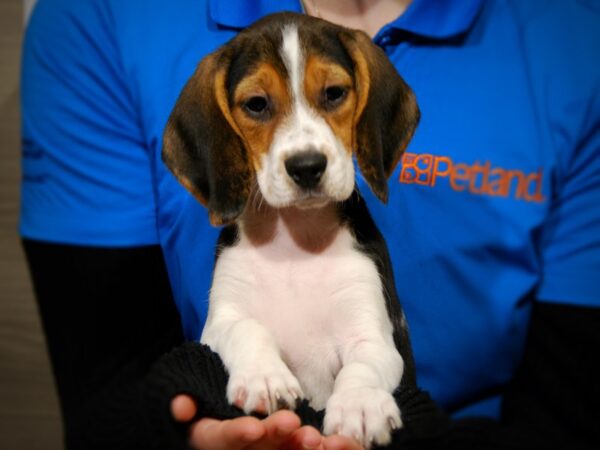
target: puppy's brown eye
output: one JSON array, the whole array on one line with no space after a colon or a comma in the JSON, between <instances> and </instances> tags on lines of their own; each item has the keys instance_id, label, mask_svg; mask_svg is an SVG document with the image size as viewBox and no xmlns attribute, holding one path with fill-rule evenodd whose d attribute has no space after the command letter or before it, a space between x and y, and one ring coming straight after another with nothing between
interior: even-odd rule
<instances>
[{"instance_id":1,"label":"puppy's brown eye","mask_svg":"<svg viewBox=\"0 0 600 450\"><path fill-rule=\"evenodd\" d=\"M263 96L254 96L244 102L243 106L246 111L253 117L259 118L263 118L268 111L269 103L268 98Z\"/></svg>"},{"instance_id":2,"label":"puppy's brown eye","mask_svg":"<svg viewBox=\"0 0 600 450\"><path fill-rule=\"evenodd\" d=\"M324 105L327 108L334 108L341 104L346 97L347 93L347 89L342 86L331 86L324 89L323 95Z\"/></svg>"}]
</instances>

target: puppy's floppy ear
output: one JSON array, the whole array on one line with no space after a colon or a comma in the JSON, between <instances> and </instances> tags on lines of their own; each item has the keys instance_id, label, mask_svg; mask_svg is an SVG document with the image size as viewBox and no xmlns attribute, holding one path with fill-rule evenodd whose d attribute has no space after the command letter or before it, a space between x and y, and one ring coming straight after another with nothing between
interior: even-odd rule
<instances>
[{"instance_id":1,"label":"puppy's floppy ear","mask_svg":"<svg viewBox=\"0 0 600 450\"><path fill-rule=\"evenodd\" d=\"M226 88L226 79L231 57L229 49L225 48L204 58L182 91L168 121L163 138L162 160L184 186L204 205L208 207L210 220L213 225L222 225L232 222L243 212L249 193L253 176L239 129L231 115Z\"/></svg>"},{"instance_id":2,"label":"puppy's floppy ear","mask_svg":"<svg viewBox=\"0 0 600 450\"><path fill-rule=\"evenodd\" d=\"M340 33L340 39L344 45L354 64L355 82L357 93L357 105L354 117L354 146L361 171L373 192L382 202L387 202L388 192L387 180L393 171L410 140L418 123L420 115L414 94L398 73L384 52L372 42L368 35L360 31L349 31Z\"/></svg>"}]
</instances>

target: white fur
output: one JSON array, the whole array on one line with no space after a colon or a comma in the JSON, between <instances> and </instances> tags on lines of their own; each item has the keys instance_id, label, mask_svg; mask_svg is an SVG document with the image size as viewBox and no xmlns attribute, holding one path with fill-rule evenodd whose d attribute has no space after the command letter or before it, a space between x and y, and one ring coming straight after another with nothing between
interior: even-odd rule
<instances>
[{"instance_id":1,"label":"white fur","mask_svg":"<svg viewBox=\"0 0 600 450\"><path fill-rule=\"evenodd\" d=\"M288 25L283 28L282 33L283 39L280 53L288 73L293 106L290 115L286 117L276 132L268 152L262 156L260 167L257 171L257 178L260 189L266 201L274 207L282 207L316 199L340 201L346 199L352 192L354 185L354 168L350 151L347 150L325 121L308 103L304 96L302 79L304 74L305 60L296 25ZM327 168L322 177L320 185L314 192L308 193L299 188L289 176L285 168L285 160L295 154L311 149L324 153L327 159Z\"/></svg>"},{"instance_id":2,"label":"white fur","mask_svg":"<svg viewBox=\"0 0 600 450\"><path fill-rule=\"evenodd\" d=\"M340 228L330 245L320 253L307 252L297 245L283 221L278 218L274 240L266 244L254 245L242 230L239 243L223 250L217 261L210 297L209 315L201 340L220 354L230 374L228 397L230 402L243 397L245 412L255 410L263 398L270 412L277 408L278 398L293 406L295 396L309 398L312 406L318 409L327 407L323 431L328 434L339 432L359 439L366 447L373 443L386 444L390 437L390 421L398 428L401 424L400 415L391 393L400 382L404 363L396 349L392 337L392 326L386 311L381 282L374 262L356 248L355 240L346 228Z\"/></svg>"},{"instance_id":3,"label":"white fur","mask_svg":"<svg viewBox=\"0 0 600 450\"><path fill-rule=\"evenodd\" d=\"M269 413L285 405L294 406L297 398L306 397L315 409L327 408L323 428L326 434L339 433L357 438L365 446L389 443L391 429L401 426L400 412L391 394L402 378L403 361L394 344L392 325L387 314L380 276L373 260L357 249L357 243L349 230L333 219L333 233L323 248L310 251L300 244L290 225L304 232L306 224L282 220L281 208L293 205L302 208L348 199L354 187L354 168L351 155L324 120L307 102L302 91L305 59L296 26L288 25L282 29L283 39L280 53L289 75L289 87L292 94L292 110L276 131L269 150L263 157L257 176L260 193L275 212L270 218L274 233L259 243L248 236L243 217L239 223L240 241L223 249L215 267L208 318L201 340L219 353L230 375L227 391L228 400L251 412L264 407ZM285 158L309 149L322 152L327 158L327 167L316 190L308 193L297 187L285 170ZM322 228L313 227L314 236L323 236Z\"/></svg>"}]
</instances>

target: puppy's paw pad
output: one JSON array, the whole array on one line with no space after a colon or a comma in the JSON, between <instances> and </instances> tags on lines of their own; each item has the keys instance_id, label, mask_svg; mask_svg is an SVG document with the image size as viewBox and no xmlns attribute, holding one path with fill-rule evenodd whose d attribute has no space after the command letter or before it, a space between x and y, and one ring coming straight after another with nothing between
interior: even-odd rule
<instances>
[{"instance_id":1,"label":"puppy's paw pad","mask_svg":"<svg viewBox=\"0 0 600 450\"><path fill-rule=\"evenodd\" d=\"M298 400L304 397L303 393L298 381L283 363L283 367L273 368L269 370L241 370L231 375L227 389L227 395L228 401L248 413L255 412L262 414L269 414L280 409L294 409Z\"/></svg>"},{"instance_id":2,"label":"puppy's paw pad","mask_svg":"<svg viewBox=\"0 0 600 450\"><path fill-rule=\"evenodd\" d=\"M324 434L340 434L354 438L360 442L364 447L369 448L375 444L380 445L387 445L391 440L391 433L402 426L400 412L392 395L385 390L372 388L358 388L334 393L330 398L327 404L324 422Z\"/></svg>"}]
</instances>

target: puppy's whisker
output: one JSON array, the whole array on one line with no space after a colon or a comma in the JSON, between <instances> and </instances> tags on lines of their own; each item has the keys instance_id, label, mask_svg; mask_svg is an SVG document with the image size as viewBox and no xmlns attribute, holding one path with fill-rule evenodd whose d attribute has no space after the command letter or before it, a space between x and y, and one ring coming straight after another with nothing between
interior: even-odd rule
<instances>
[{"instance_id":1,"label":"puppy's whisker","mask_svg":"<svg viewBox=\"0 0 600 450\"><path fill-rule=\"evenodd\" d=\"M263 205L264 200L264 196L260 195L259 198L258 210L260 211Z\"/></svg>"},{"instance_id":2,"label":"puppy's whisker","mask_svg":"<svg viewBox=\"0 0 600 450\"><path fill-rule=\"evenodd\" d=\"M257 206L259 193L258 189L254 188L252 192L251 203L251 204L255 209Z\"/></svg>"}]
</instances>

